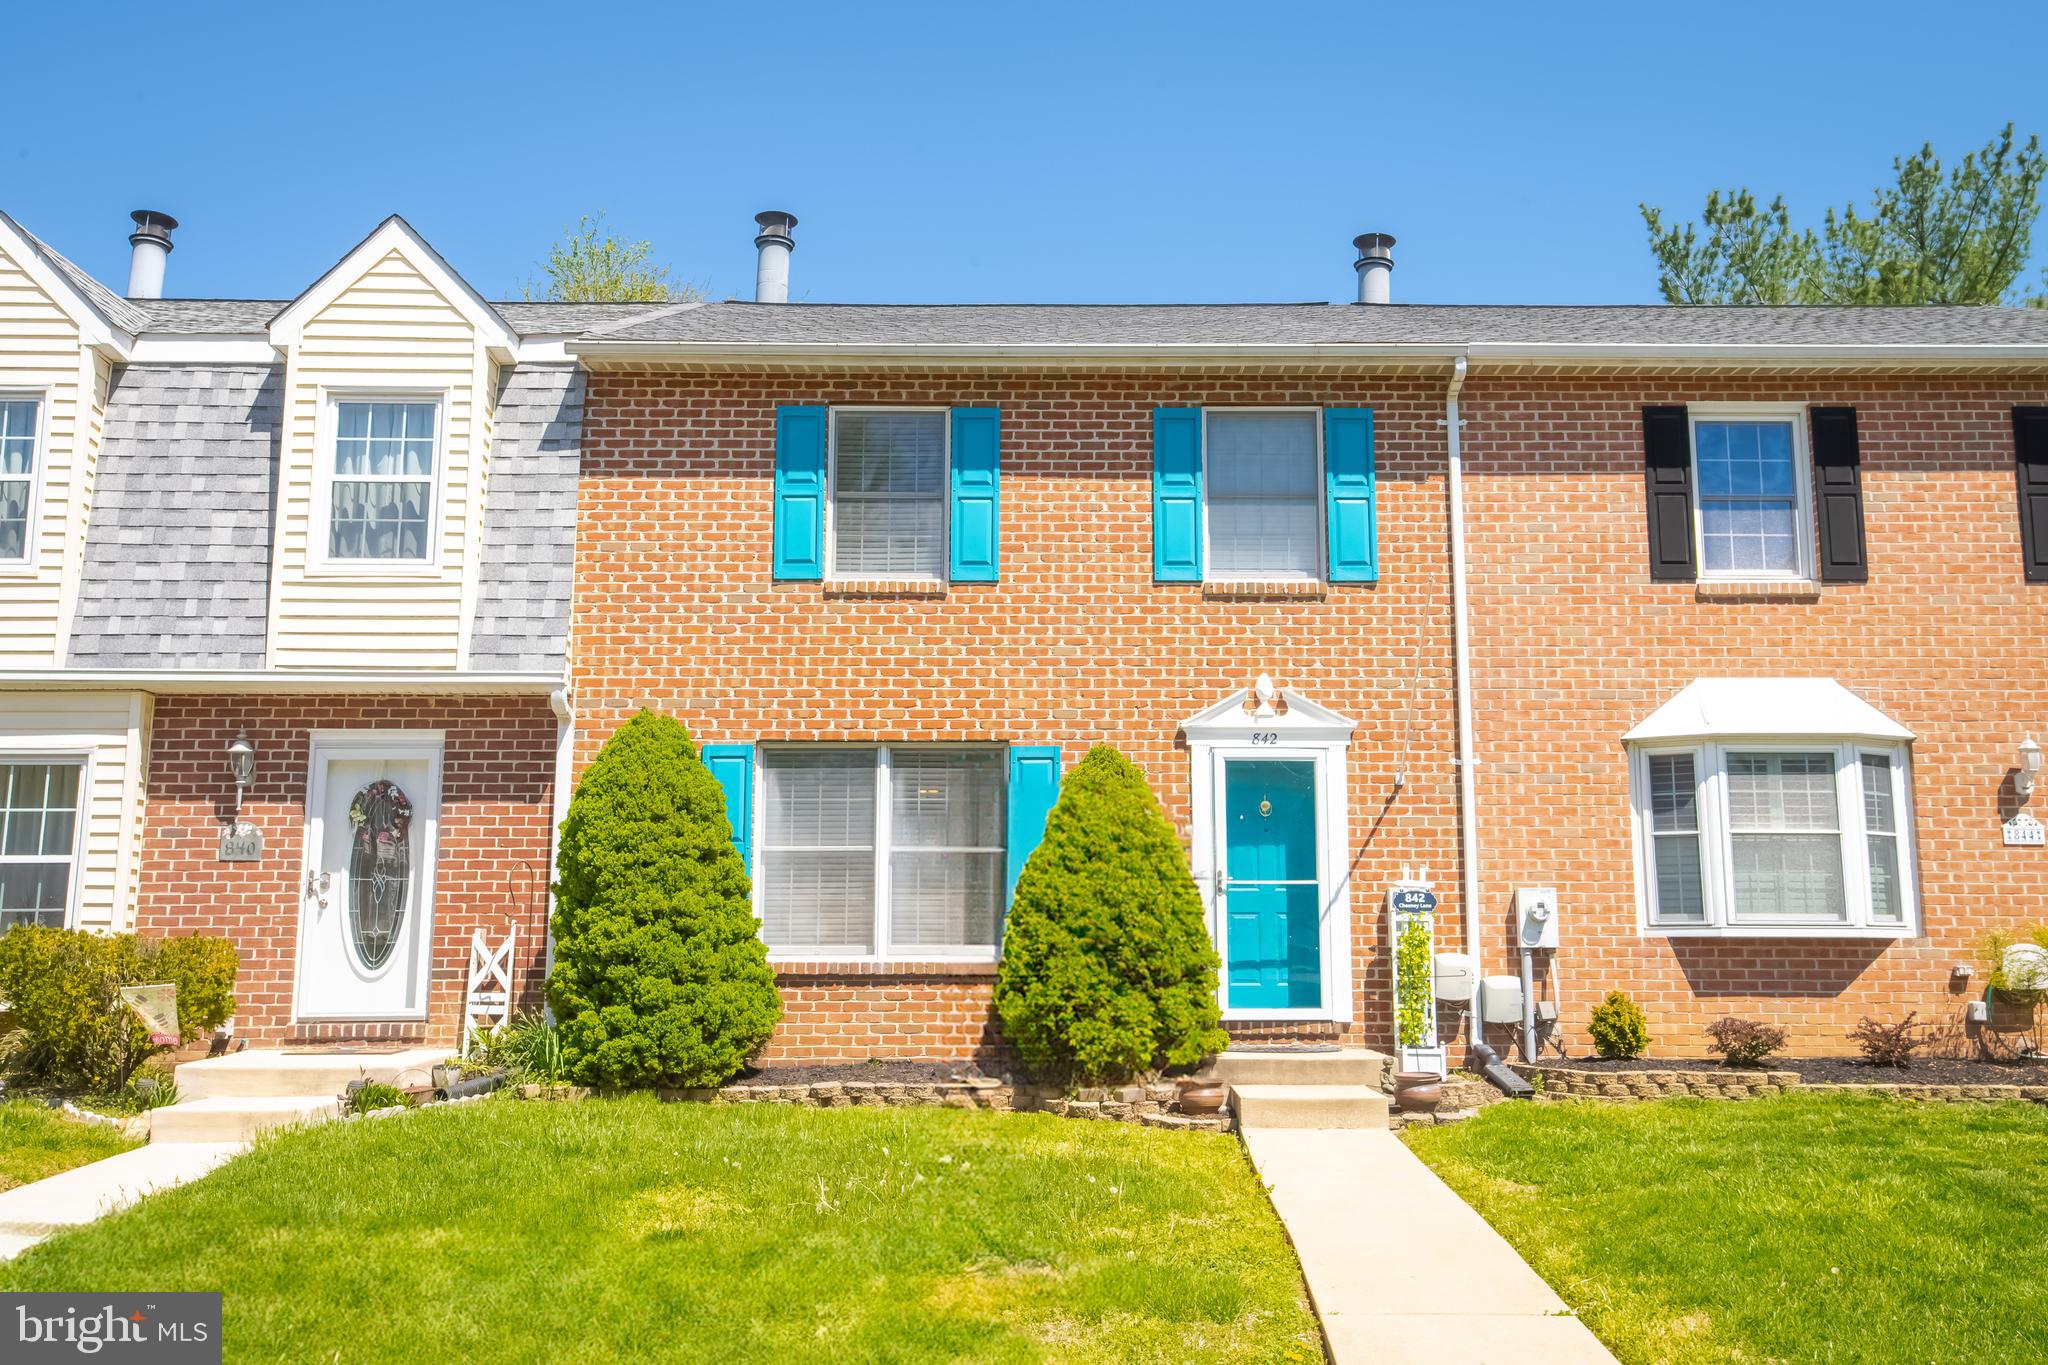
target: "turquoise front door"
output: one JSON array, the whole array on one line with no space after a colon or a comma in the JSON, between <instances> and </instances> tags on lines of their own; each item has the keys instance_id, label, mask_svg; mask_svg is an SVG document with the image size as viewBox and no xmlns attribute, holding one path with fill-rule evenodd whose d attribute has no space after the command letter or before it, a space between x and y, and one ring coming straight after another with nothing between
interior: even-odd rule
<instances>
[{"instance_id":1,"label":"turquoise front door","mask_svg":"<svg viewBox=\"0 0 2048 1365\"><path fill-rule=\"evenodd\" d=\"M1314 1009L1322 1003L1315 764L1305 760L1231 760L1224 762L1224 897L1226 1002L1232 1010Z\"/></svg>"}]
</instances>

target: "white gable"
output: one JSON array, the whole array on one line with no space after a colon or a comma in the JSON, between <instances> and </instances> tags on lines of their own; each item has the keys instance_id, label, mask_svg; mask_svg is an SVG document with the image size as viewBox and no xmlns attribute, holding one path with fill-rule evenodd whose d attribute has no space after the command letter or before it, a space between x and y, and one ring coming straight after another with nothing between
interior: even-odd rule
<instances>
[{"instance_id":1,"label":"white gable","mask_svg":"<svg viewBox=\"0 0 2048 1365\"><path fill-rule=\"evenodd\" d=\"M1690 684L1624 736L1630 742L1729 737L1816 737L1912 740L1913 733L1830 678L1707 678Z\"/></svg>"},{"instance_id":2,"label":"white gable","mask_svg":"<svg viewBox=\"0 0 2048 1365\"><path fill-rule=\"evenodd\" d=\"M1225 742L1257 732L1276 732L1294 741L1345 741L1356 727L1357 722L1312 701L1291 689L1282 688L1273 690L1274 706L1262 708L1253 688L1236 690L1181 724L1181 728L1191 741Z\"/></svg>"},{"instance_id":3,"label":"white gable","mask_svg":"<svg viewBox=\"0 0 2048 1365\"><path fill-rule=\"evenodd\" d=\"M308 320L317 316L375 265L396 250L475 328L480 343L509 357L516 343L516 336L498 313L401 217L392 215L287 307L270 324L270 342L281 349L297 342Z\"/></svg>"}]
</instances>

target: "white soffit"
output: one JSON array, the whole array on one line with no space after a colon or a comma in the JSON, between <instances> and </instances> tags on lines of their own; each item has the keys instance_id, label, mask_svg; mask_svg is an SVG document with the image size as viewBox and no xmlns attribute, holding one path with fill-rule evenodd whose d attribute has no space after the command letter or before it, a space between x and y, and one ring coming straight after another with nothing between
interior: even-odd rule
<instances>
[{"instance_id":1,"label":"white soffit","mask_svg":"<svg viewBox=\"0 0 2048 1365\"><path fill-rule=\"evenodd\" d=\"M1723 738L1830 737L1908 741L1914 734L1830 678L1705 678L1687 686L1624 736L1628 742Z\"/></svg>"}]
</instances>

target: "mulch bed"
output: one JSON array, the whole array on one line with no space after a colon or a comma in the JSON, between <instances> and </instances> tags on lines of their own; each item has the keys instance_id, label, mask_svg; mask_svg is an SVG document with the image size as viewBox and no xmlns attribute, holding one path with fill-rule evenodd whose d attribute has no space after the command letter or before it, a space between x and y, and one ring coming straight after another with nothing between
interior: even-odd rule
<instances>
[{"instance_id":1,"label":"mulch bed","mask_svg":"<svg viewBox=\"0 0 2048 1365\"><path fill-rule=\"evenodd\" d=\"M1804 1084L2048 1085L2048 1059L1999 1061L1917 1058L1905 1069L1875 1067L1858 1058L1775 1058L1753 1068L1732 1068L1715 1059L1614 1059L1586 1058L1563 1061L1544 1059L1539 1065L1585 1072L1679 1071L1724 1073L1734 1070L1796 1072Z\"/></svg>"},{"instance_id":2,"label":"mulch bed","mask_svg":"<svg viewBox=\"0 0 2048 1365\"><path fill-rule=\"evenodd\" d=\"M749 1069L727 1084L731 1086L794 1086L853 1081L924 1085L988 1078L973 1062L954 1063L901 1060L877 1060L870 1062L831 1064L775 1065Z\"/></svg>"}]
</instances>

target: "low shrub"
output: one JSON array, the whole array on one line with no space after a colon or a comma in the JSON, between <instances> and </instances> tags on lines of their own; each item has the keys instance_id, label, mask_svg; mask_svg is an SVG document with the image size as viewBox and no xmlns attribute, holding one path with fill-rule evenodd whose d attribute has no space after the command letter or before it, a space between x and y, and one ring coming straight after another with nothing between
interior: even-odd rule
<instances>
[{"instance_id":1,"label":"low shrub","mask_svg":"<svg viewBox=\"0 0 2048 1365\"><path fill-rule=\"evenodd\" d=\"M1754 1066L1783 1049L1787 1041L1787 1031L1781 1027L1761 1021L1727 1017L1715 1021L1705 1030L1710 1039L1709 1050L1723 1056L1727 1064L1734 1066Z\"/></svg>"},{"instance_id":2,"label":"low shrub","mask_svg":"<svg viewBox=\"0 0 2048 1365\"><path fill-rule=\"evenodd\" d=\"M1021 872L1006 926L995 1000L1004 1031L1033 1072L1083 1083L1120 1079L1163 1066L1192 1066L1227 1045L1218 1004L1219 960L1206 928L1203 906L1177 835L1140 770L1115 748L1098 744L1067 774L1039 845Z\"/></svg>"},{"instance_id":3,"label":"low shrub","mask_svg":"<svg viewBox=\"0 0 2048 1365\"><path fill-rule=\"evenodd\" d=\"M1912 1055L1923 1040L1914 1033L1917 1012L1910 1012L1903 1020L1889 1026L1865 1016L1847 1036L1859 1046L1867 1063L1873 1066L1905 1069L1910 1066Z\"/></svg>"},{"instance_id":4,"label":"low shrub","mask_svg":"<svg viewBox=\"0 0 2048 1365\"><path fill-rule=\"evenodd\" d=\"M413 1101L404 1092L389 1084L372 1081L349 1093L348 1107L351 1113L364 1114L396 1107L410 1107Z\"/></svg>"},{"instance_id":5,"label":"low shrub","mask_svg":"<svg viewBox=\"0 0 2048 1365\"><path fill-rule=\"evenodd\" d=\"M5 998L21 1035L14 1059L34 1078L101 1092L120 1092L143 1061L167 1048L149 1042L149 1031L119 999L123 986L167 983L176 986L179 1041L186 1044L220 1026L233 1012L237 954L228 939L198 935L158 940L22 924L0 935L0 996Z\"/></svg>"},{"instance_id":6,"label":"low shrub","mask_svg":"<svg viewBox=\"0 0 2048 1365\"><path fill-rule=\"evenodd\" d=\"M1610 1059L1631 1059L1639 1057L1646 1051L1651 1040L1643 1012L1627 994L1617 990L1609 993L1603 1002L1592 1011L1588 1027L1595 1049L1600 1057Z\"/></svg>"},{"instance_id":7,"label":"low shrub","mask_svg":"<svg viewBox=\"0 0 2048 1365\"><path fill-rule=\"evenodd\" d=\"M503 1067L515 1083L551 1083L569 1079L560 1029L542 1013L534 1012L515 1017L492 1032L473 1034L471 1056L463 1061L464 1075L483 1074Z\"/></svg>"}]
</instances>

